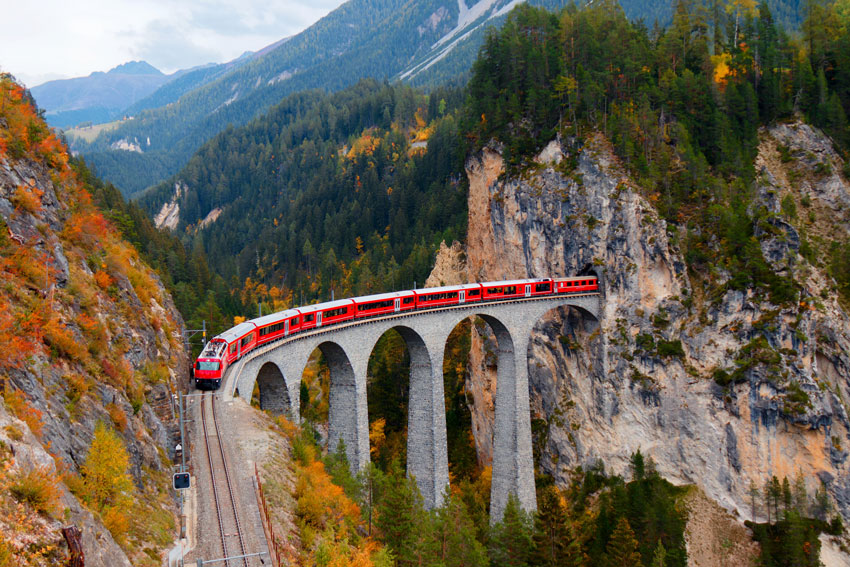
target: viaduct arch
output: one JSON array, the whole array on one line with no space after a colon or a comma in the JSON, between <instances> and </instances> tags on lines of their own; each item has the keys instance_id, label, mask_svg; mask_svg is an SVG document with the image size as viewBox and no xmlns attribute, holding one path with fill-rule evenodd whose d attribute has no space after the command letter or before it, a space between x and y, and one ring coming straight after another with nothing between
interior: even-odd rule
<instances>
[{"instance_id":1,"label":"viaduct arch","mask_svg":"<svg viewBox=\"0 0 850 567\"><path fill-rule=\"evenodd\" d=\"M515 495L524 510L536 511L536 500L531 439L527 354L531 331L545 313L559 306L575 307L599 320L601 311L598 293L580 295L533 297L501 302L464 304L426 311L401 313L312 330L257 348L229 368L222 389L225 395L250 399L256 382L260 384L260 407L289 415L295 421L299 420L300 380L311 353L318 347L327 360L330 371L329 447L333 450L343 440L351 468L360 471L369 461L370 450L366 387L367 368L370 355L379 338L389 329L396 329L406 342L410 355L407 470L415 478L427 508L441 505L449 485L449 479L442 368L445 347L449 334L462 321L471 316L479 316L489 324L497 339L498 349L491 503L491 523L501 519L510 493Z\"/></svg>"}]
</instances>

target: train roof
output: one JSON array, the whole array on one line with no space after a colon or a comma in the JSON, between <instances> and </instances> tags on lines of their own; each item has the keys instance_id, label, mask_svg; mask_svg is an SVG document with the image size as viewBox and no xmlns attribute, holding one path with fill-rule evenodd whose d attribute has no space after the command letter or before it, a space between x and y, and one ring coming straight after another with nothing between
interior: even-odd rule
<instances>
[{"instance_id":1,"label":"train roof","mask_svg":"<svg viewBox=\"0 0 850 567\"><path fill-rule=\"evenodd\" d=\"M256 328L253 322L243 322L217 336L225 340L229 343L238 339Z\"/></svg>"},{"instance_id":2,"label":"train roof","mask_svg":"<svg viewBox=\"0 0 850 567\"><path fill-rule=\"evenodd\" d=\"M463 290L480 288L480 284L475 283L473 284L466 284L449 286L445 286L425 288L420 288L414 291L418 294L426 294L447 292Z\"/></svg>"},{"instance_id":3,"label":"train roof","mask_svg":"<svg viewBox=\"0 0 850 567\"><path fill-rule=\"evenodd\" d=\"M415 292L411 291L402 291L398 292L394 292L358 297L354 298L357 304L399 298L413 296Z\"/></svg>"},{"instance_id":4,"label":"train roof","mask_svg":"<svg viewBox=\"0 0 850 567\"><path fill-rule=\"evenodd\" d=\"M597 279L597 276L593 274L587 274L585 275L577 276L561 277L555 278L555 281L568 281L588 279Z\"/></svg>"},{"instance_id":5,"label":"train roof","mask_svg":"<svg viewBox=\"0 0 850 567\"><path fill-rule=\"evenodd\" d=\"M251 320L251 322L260 327L279 322L294 316L298 316L299 312L295 309L289 309L280 311Z\"/></svg>"},{"instance_id":6,"label":"train roof","mask_svg":"<svg viewBox=\"0 0 850 567\"><path fill-rule=\"evenodd\" d=\"M512 280L500 281L482 282L481 286L482 285L486 287L499 286L522 285L536 283L541 283L551 281L550 278L536 278L534 279L524 279Z\"/></svg>"},{"instance_id":7,"label":"train roof","mask_svg":"<svg viewBox=\"0 0 850 567\"><path fill-rule=\"evenodd\" d=\"M297 308L297 309L301 314L310 313L351 305L355 304L354 300L349 298L350 299L345 299L311 305Z\"/></svg>"}]
</instances>

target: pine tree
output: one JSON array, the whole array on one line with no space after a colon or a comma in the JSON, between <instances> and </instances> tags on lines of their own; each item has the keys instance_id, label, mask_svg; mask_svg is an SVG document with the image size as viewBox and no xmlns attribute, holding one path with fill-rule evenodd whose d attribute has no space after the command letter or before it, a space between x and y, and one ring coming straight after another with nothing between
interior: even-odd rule
<instances>
[{"instance_id":1,"label":"pine tree","mask_svg":"<svg viewBox=\"0 0 850 567\"><path fill-rule=\"evenodd\" d=\"M667 556L666 550L663 545L661 540L659 539L655 550L651 564L651 567L667 567L666 555Z\"/></svg>"},{"instance_id":2,"label":"pine tree","mask_svg":"<svg viewBox=\"0 0 850 567\"><path fill-rule=\"evenodd\" d=\"M528 514L522 510L515 495L511 493L507 503L502 521L492 528L489 554L492 565L508 567L528 567L533 548L532 533L532 523Z\"/></svg>"},{"instance_id":3,"label":"pine tree","mask_svg":"<svg viewBox=\"0 0 850 567\"><path fill-rule=\"evenodd\" d=\"M409 564L417 550L416 542L409 538L423 532L427 527L427 514L424 510L421 496L414 480L406 477L397 460L393 461L381 487L381 497L376 506L377 514L375 525L381 535L381 540L393 550L400 565Z\"/></svg>"},{"instance_id":4,"label":"pine tree","mask_svg":"<svg viewBox=\"0 0 850 567\"><path fill-rule=\"evenodd\" d=\"M538 504L538 510L535 520L533 564L538 566L565 567L580 566L582 561L581 545L568 516L566 506L560 493L554 486L550 485L542 489Z\"/></svg>"},{"instance_id":5,"label":"pine tree","mask_svg":"<svg viewBox=\"0 0 850 567\"><path fill-rule=\"evenodd\" d=\"M606 558L605 563L606 567L636 567L642 565L641 556L638 550L638 542L632 529L628 521L625 517L621 517L606 548Z\"/></svg>"},{"instance_id":6,"label":"pine tree","mask_svg":"<svg viewBox=\"0 0 850 567\"><path fill-rule=\"evenodd\" d=\"M474 524L461 498L454 496L449 498L442 507L435 511L433 518L434 558L439 565L445 567L476 567L489 565L486 548L476 538L476 532Z\"/></svg>"}]
</instances>

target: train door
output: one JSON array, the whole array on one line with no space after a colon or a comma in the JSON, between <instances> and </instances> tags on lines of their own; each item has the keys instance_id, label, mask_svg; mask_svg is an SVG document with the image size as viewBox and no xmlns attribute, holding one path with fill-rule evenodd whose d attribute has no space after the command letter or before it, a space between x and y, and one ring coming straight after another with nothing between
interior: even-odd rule
<instances>
[{"instance_id":1,"label":"train door","mask_svg":"<svg viewBox=\"0 0 850 567\"><path fill-rule=\"evenodd\" d=\"M530 297L531 295L531 285L525 285L525 297Z\"/></svg>"},{"instance_id":2,"label":"train door","mask_svg":"<svg viewBox=\"0 0 850 567\"><path fill-rule=\"evenodd\" d=\"M399 312L400 310L400 302L401 302L400 298L395 298L394 301L394 310L395 312Z\"/></svg>"},{"instance_id":3,"label":"train door","mask_svg":"<svg viewBox=\"0 0 850 567\"><path fill-rule=\"evenodd\" d=\"M318 313L317 311L316 322L316 327L321 327L322 325L322 313L320 310Z\"/></svg>"},{"instance_id":4,"label":"train door","mask_svg":"<svg viewBox=\"0 0 850 567\"><path fill-rule=\"evenodd\" d=\"M459 303L461 304L465 303L465 290L460 290L459 293Z\"/></svg>"},{"instance_id":5,"label":"train door","mask_svg":"<svg viewBox=\"0 0 850 567\"><path fill-rule=\"evenodd\" d=\"M286 319L284 322L284 336L288 336L290 331L290 324L289 319Z\"/></svg>"}]
</instances>

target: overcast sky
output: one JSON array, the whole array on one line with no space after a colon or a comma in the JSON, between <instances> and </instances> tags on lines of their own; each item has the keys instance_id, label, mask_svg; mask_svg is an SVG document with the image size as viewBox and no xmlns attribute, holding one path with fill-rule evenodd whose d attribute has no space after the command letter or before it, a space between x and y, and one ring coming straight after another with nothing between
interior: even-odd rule
<instances>
[{"instance_id":1,"label":"overcast sky","mask_svg":"<svg viewBox=\"0 0 850 567\"><path fill-rule=\"evenodd\" d=\"M301 31L341 4L342 0L35 0L4 3L0 41L0 70L12 73L30 88L51 79L85 76L94 71L104 71L130 60L145 60L165 73L210 62L222 62L234 59L246 51L256 51L273 42Z\"/></svg>"}]
</instances>

